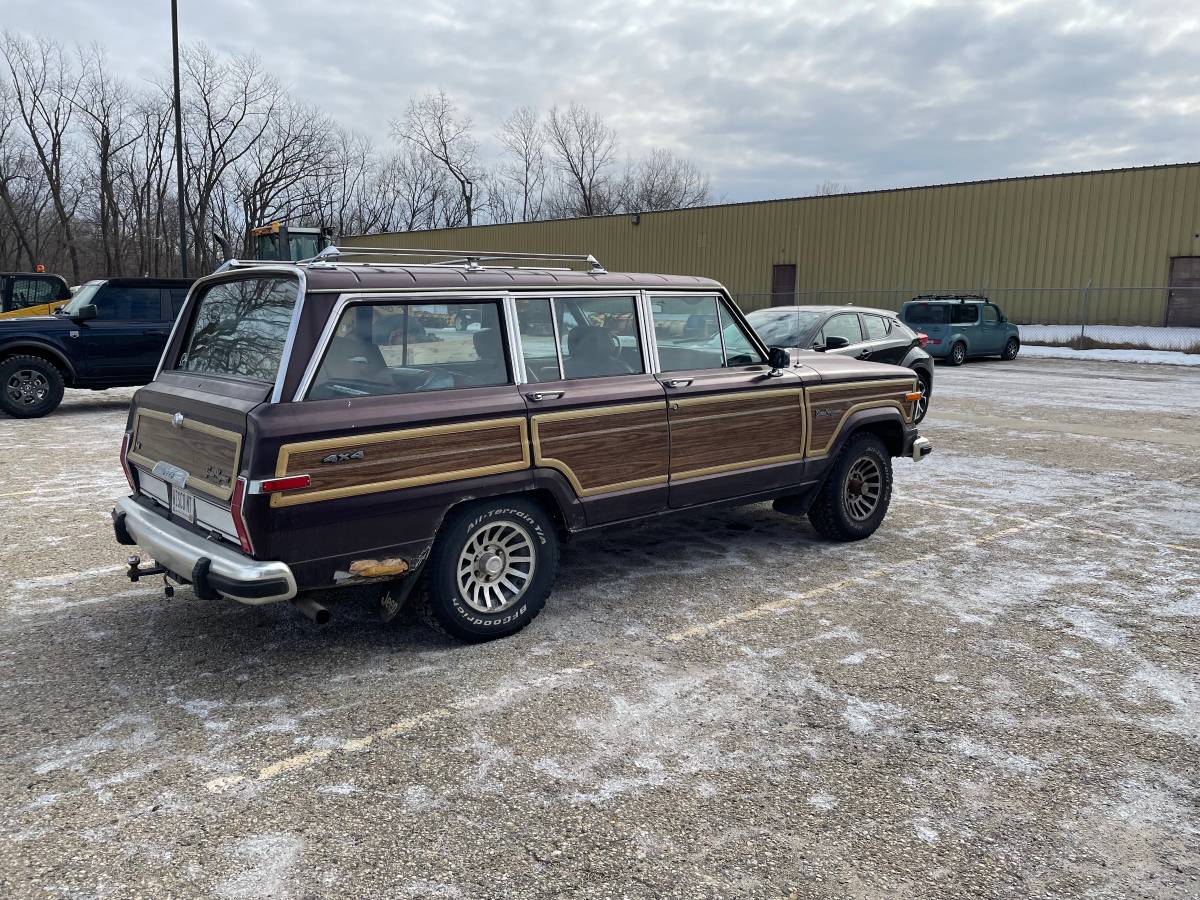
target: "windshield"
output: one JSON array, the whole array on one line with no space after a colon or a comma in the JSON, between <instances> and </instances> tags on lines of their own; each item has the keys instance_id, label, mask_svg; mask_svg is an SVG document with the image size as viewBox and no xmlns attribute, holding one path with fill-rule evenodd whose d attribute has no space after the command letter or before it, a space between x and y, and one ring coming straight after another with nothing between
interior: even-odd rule
<instances>
[{"instance_id":1,"label":"windshield","mask_svg":"<svg viewBox=\"0 0 1200 900\"><path fill-rule=\"evenodd\" d=\"M104 282L100 279L86 283L77 289L70 301L63 305L59 311L59 314L70 316L76 315L81 307L92 303L95 295Z\"/></svg>"},{"instance_id":2,"label":"windshield","mask_svg":"<svg viewBox=\"0 0 1200 900\"><path fill-rule=\"evenodd\" d=\"M764 343L768 346L791 348L805 347L810 343L808 336L820 321L824 313L810 310L794 309L760 309L748 313L746 318Z\"/></svg>"},{"instance_id":3,"label":"windshield","mask_svg":"<svg viewBox=\"0 0 1200 900\"><path fill-rule=\"evenodd\" d=\"M298 293L298 285L294 279L274 277L255 277L214 284L199 297L176 369L245 378L273 383L277 374Z\"/></svg>"}]
</instances>

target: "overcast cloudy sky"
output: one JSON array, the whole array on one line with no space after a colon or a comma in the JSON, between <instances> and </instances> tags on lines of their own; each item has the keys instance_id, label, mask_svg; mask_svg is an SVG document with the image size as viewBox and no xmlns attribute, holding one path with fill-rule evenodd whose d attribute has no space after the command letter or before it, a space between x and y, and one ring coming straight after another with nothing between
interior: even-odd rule
<instances>
[{"instance_id":1,"label":"overcast cloudy sky","mask_svg":"<svg viewBox=\"0 0 1200 900\"><path fill-rule=\"evenodd\" d=\"M975 2L832 0L594 0L578 3L519 0L432 0L425 3L352 0L180 0L182 39L204 41L221 51L257 52L284 81L346 125L387 141L387 125L411 96L442 87L472 116L483 139L514 106L581 102L604 114L620 133L627 154L662 144L689 156L712 175L715 195L729 201L805 194L827 179L860 189L1200 159L1200 4L1178 0L979 0ZM72 42L100 41L116 67L131 80L151 78L170 62L168 0L0 0L4 24Z\"/></svg>"}]
</instances>

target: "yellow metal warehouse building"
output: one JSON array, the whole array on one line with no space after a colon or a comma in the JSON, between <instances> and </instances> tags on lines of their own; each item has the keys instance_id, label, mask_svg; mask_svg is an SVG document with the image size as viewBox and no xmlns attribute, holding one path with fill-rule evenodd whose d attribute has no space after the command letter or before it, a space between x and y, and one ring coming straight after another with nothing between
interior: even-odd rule
<instances>
[{"instance_id":1,"label":"yellow metal warehouse building","mask_svg":"<svg viewBox=\"0 0 1200 900\"><path fill-rule=\"evenodd\" d=\"M1200 162L720 205L683 210L351 237L343 245L452 249L593 253L610 270L702 275L723 281L745 309L792 303L849 303L895 308L908 297L924 293L965 292L987 294L1019 323L1200 326Z\"/></svg>"}]
</instances>

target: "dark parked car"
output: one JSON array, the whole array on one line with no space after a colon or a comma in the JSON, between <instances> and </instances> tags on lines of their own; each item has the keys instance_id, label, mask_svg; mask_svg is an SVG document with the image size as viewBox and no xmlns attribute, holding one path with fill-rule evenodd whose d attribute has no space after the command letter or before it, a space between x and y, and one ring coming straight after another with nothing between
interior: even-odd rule
<instances>
[{"instance_id":1,"label":"dark parked car","mask_svg":"<svg viewBox=\"0 0 1200 900\"><path fill-rule=\"evenodd\" d=\"M62 400L64 387L99 389L144 384L152 380L176 314L182 308L191 280L175 279L118 278L86 282L55 315L24 317L0 320L0 409L11 416L29 418L43 416L54 410Z\"/></svg>"},{"instance_id":2,"label":"dark parked car","mask_svg":"<svg viewBox=\"0 0 1200 900\"><path fill-rule=\"evenodd\" d=\"M928 336L927 350L933 356L947 361L953 366L961 366L968 358L993 355L1008 361L1015 359L1020 349L1019 327L1009 321L1001 309L987 298L979 295L923 295L903 304L899 317L912 328L919 329Z\"/></svg>"},{"instance_id":3,"label":"dark parked car","mask_svg":"<svg viewBox=\"0 0 1200 900\"><path fill-rule=\"evenodd\" d=\"M920 422L927 413L933 387L934 362L924 348L923 335L910 329L892 311L852 306L785 306L756 310L747 314L747 319L766 344L851 357L862 360L904 366L916 372L923 395L914 414L914 422ZM792 363L805 361L805 356L796 355Z\"/></svg>"},{"instance_id":4,"label":"dark parked car","mask_svg":"<svg viewBox=\"0 0 1200 900\"><path fill-rule=\"evenodd\" d=\"M591 271L480 266L478 258L443 265L344 263L332 249L310 263L292 266L240 264L201 280L190 295L155 381L134 395L121 456L132 491L112 512L117 542L140 547L156 564L130 560L130 579L161 575L191 585L197 597L255 604L291 600L318 623L330 615L311 593L332 587L377 584L386 609L395 610L416 584L425 620L466 641L514 634L540 613L554 585L560 542L571 534L709 506L774 500L780 512L808 517L819 534L840 541L865 539L879 527L890 503L893 457L923 458L932 448L912 423L918 381L908 369L813 353L793 367L786 351L762 344L720 283L705 278L608 273L589 257ZM464 333L446 328L431 342L403 323L441 314L446 307L472 323ZM697 319L723 325L715 336L656 326Z\"/></svg>"}]
</instances>

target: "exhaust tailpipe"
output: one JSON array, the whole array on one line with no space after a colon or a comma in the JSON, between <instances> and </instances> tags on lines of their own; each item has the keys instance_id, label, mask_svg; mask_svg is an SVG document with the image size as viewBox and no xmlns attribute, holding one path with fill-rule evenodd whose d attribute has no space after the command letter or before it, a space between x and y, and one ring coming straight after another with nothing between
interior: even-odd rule
<instances>
[{"instance_id":1,"label":"exhaust tailpipe","mask_svg":"<svg viewBox=\"0 0 1200 900\"><path fill-rule=\"evenodd\" d=\"M331 614L327 608L309 597L305 596L297 596L291 601L305 616L318 625L326 625L330 620Z\"/></svg>"}]
</instances>

